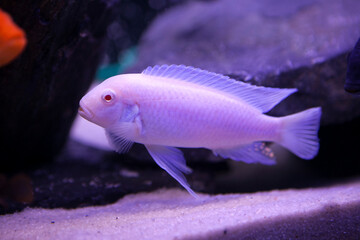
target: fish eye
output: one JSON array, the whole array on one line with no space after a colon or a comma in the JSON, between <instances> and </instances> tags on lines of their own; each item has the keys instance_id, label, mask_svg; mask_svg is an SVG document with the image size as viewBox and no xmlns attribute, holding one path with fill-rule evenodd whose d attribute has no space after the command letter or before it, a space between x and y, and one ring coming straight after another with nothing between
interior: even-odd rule
<instances>
[{"instance_id":1,"label":"fish eye","mask_svg":"<svg viewBox=\"0 0 360 240\"><path fill-rule=\"evenodd\" d=\"M112 102L115 98L115 93L111 90L105 90L103 94L102 95L102 99L105 103L109 103Z\"/></svg>"}]
</instances>

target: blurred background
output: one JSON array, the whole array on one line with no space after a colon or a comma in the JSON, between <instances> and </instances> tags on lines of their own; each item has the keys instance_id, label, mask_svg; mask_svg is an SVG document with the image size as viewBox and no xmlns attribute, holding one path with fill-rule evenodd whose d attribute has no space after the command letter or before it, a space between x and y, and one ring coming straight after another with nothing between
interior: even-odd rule
<instances>
[{"instance_id":1,"label":"blurred background","mask_svg":"<svg viewBox=\"0 0 360 240\"><path fill-rule=\"evenodd\" d=\"M279 163L273 167L219 159L204 149L183 149L188 164L194 171L187 178L193 190L210 194L252 192L276 189L315 187L340 182L359 177L360 171L358 148L360 129L360 98L343 90L347 68L347 57L360 36L360 2L356 0L307 0L296 3L282 0L214 0L210 1L180 0L133 0L53 1L38 0L30 3L23 3L5 0L0 3L1 15L5 20L0 21L0 64L0 104L1 108L0 153L0 213L8 213L20 210L27 206L52 208L57 207L70 208L111 203L127 194L158 189L164 187L181 187L178 183L156 165L141 145L135 145L129 153L121 155L114 153L108 144L102 129L77 116L78 101L89 89L107 78L121 73L140 72L148 66L167 64L184 64L227 75L237 80L270 87L297 88L298 92L285 100L268 114L280 117L312 107L321 106L323 110L320 133L320 152L314 160L306 161L298 158L277 145L272 145ZM15 46L9 45L15 38L18 42Z\"/></svg>"}]
</instances>

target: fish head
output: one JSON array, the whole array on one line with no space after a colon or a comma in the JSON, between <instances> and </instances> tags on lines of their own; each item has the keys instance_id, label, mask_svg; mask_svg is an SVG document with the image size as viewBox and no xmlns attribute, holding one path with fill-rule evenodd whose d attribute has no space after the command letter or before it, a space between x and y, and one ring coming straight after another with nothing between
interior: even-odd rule
<instances>
[{"instance_id":1,"label":"fish head","mask_svg":"<svg viewBox=\"0 0 360 240\"><path fill-rule=\"evenodd\" d=\"M104 128L108 128L114 124L120 119L125 106L121 98L121 91L117 86L117 79L110 78L97 86L91 90L80 100L78 112L80 116L91 122L92 122Z\"/></svg>"}]
</instances>

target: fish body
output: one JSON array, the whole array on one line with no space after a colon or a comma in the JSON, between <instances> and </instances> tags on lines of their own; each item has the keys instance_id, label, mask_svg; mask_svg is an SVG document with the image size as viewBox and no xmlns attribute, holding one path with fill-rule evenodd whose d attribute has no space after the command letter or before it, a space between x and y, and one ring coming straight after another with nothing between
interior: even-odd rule
<instances>
[{"instance_id":1,"label":"fish body","mask_svg":"<svg viewBox=\"0 0 360 240\"><path fill-rule=\"evenodd\" d=\"M23 51L25 47L27 42L25 32L19 27L14 23L10 15L0 9L0 67L4 66L8 64L18 56Z\"/></svg>"},{"instance_id":2,"label":"fish body","mask_svg":"<svg viewBox=\"0 0 360 240\"><path fill-rule=\"evenodd\" d=\"M321 108L312 108L303 112L283 117L273 117L263 114L271 109L279 102L297 90L259 87L233 80L228 77L191 67L171 65L148 67L140 74L128 74L120 75L110 78L96 87L81 99L79 112L81 116L105 128L108 138L118 152L126 152L131 146L133 142L144 144L151 155L158 164L177 180L192 194L196 196L187 183L183 174L191 171L186 165L183 155L176 147L193 148L206 148L212 150L214 154L240 161L250 163L275 164L275 157L272 151L262 142L277 142L304 159L311 159L318 153L318 141L317 134L321 112Z\"/></svg>"},{"instance_id":3,"label":"fish body","mask_svg":"<svg viewBox=\"0 0 360 240\"><path fill-rule=\"evenodd\" d=\"M349 53L347 61L347 67L346 78L344 87L345 91L356 95L360 95L360 38L355 45L354 49Z\"/></svg>"},{"instance_id":4,"label":"fish body","mask_svg":"<svg viewBox=\"0 0 360 240\"><path fill-rule=\"evenodd\" d=\"M275 141L279 134L279 122L277 118L261 114L259 110L254 108L230 95L223 94L215 91L209 91L207 87L196 86L196 84L184 82L180 80L149 76L138 74L125 74L108 80L102 87L108 87L117 88L115 92L122 92L122 97L127 101L129 109L135 104L138 108L141 124L134 132L129 131L122 136L134 142L146 144L153 144L189 148L206 148L213 149L237 146L260 140Z\"/></svg>"}]
</instances>

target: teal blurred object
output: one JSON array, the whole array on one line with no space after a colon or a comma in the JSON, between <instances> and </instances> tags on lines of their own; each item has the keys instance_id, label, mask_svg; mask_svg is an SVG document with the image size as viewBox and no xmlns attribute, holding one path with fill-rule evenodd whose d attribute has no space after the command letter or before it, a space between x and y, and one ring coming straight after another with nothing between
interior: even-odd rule
<instances>
[{"instance_id":1,"label":"teal blurred object","mask_svg":"<svg viewBox=\"0 0 360 240\"><path fill-rule=\"evenodd\" d=\"M101 82L108 78L122 73L128 68L134 64L137 58L137 55L138 51L136 46L134 46L124 51L124 52L117 63L116 63L105 65L100 66L98 70L97 69L96 80Z\"/></svg>"}]
</instances>

